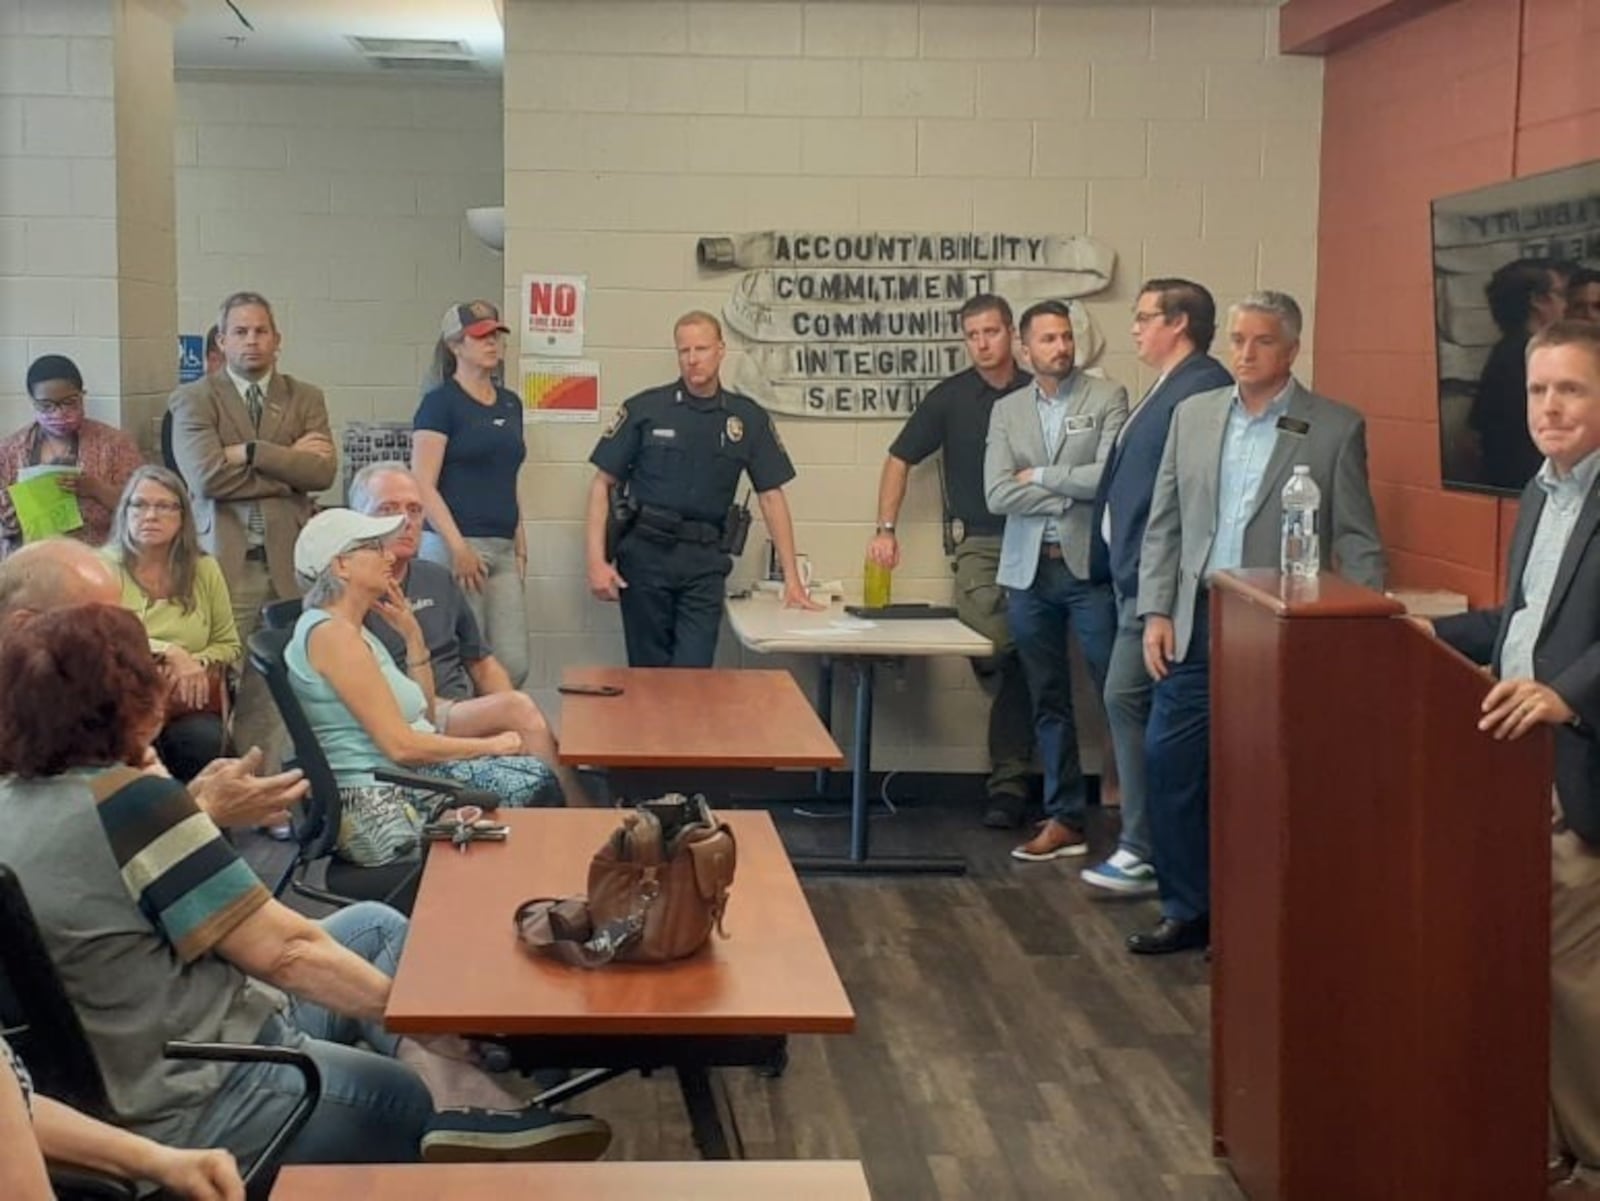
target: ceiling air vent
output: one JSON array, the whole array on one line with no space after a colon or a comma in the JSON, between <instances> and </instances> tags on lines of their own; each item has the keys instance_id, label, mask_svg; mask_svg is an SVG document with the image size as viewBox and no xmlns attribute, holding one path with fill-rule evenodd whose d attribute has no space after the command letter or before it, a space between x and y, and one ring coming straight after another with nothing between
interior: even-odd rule
<instances>
[{"instance_id":1,"label":"ceiling air vent","mask_svg":"<svg viewBox=\"0 0 1600 1201\"><path fill-rule=\"evenodd\" d=\"M369 56L367 60L382 70L423 71L457 73L475 73L479 68L475 61L394 56Z\"/></svg>"},{"instance_id":2,"label":"ceiling air vent","mask_svg":"<svg viewBox=\"0 0 1600 1201\"><path fill-rule=\"evenodd\" d=\"M465 43L453 39L393 38L350 36L349 40L361 55L376 68L383 70L447 72L474 72L480 67L473 53Z\"/></svg>"}]
</instances>

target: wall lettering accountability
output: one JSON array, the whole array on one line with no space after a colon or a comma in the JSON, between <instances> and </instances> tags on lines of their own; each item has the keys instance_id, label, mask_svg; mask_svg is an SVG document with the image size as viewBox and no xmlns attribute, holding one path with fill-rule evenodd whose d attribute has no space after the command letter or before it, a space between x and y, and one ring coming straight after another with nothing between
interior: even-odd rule
<instances>
[{"instance_id":1,"label":"wall lettering accountability","mask_svg":"<svg viewBox=\"0 0 1600 1201\"><path fill-rule=\"evenodd\" d=\"M1109 286L1116 256L1106 245L1086 237L1041 234L772 231L699 239L696 257L703 272L740 271L723 309L728 328L745 342L730 382L777 413L813 417L905 418L936 383L967 365L957 314L964 301L985 292L1002 294L1018 312L1036 300L1065 299L1073 311L1081 365L1093 362L1102 343L1080 298Z\"/></svg>"}]
</instances>

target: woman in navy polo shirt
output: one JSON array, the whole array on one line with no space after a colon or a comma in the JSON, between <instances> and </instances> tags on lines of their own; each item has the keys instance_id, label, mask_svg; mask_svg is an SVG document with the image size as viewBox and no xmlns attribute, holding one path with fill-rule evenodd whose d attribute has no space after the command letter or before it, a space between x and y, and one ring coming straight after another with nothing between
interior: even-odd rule
<instances>
[{"instance_id":1,"label":"woman in navy polo shirt","mask_svg":"<svg viewBox=\"0 0 1600 1201\"><path fill-rule=\"evenodd\" d=\"M504 336L509 332L493 303L480 300L451 305L443 317L432 377L440 382L425 394L414 420L412 469L422 490L428 526L422 539L421 556L449 568L463 589L493 654L507 670L514 686L521 687L529 668L524 586L527 552L517 493L517 476L526 454L523 436L523 406L516 394L498 384L495 374L504 359Z\"/></svg>"}]
</instances>

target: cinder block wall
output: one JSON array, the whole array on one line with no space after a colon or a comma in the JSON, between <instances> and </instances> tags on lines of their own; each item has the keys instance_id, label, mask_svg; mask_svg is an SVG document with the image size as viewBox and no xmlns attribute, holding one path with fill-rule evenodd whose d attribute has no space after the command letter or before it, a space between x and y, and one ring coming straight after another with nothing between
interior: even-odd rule
<instances>
[{"instance_id":1,"label":"cinder block wall","mask_svg":"<svg viewBox=\"0 0 1600 1201\"><path fill-rule=\"evenodd\" d=\"M33 418L24 383L28 363L40 354L57 353L72 356L84 374L91 417L135 429L169 384L173 361L172 169L166 153L172 107L171 38L166 15L134 0L8 0L0 5L0 431L9 431Z\"/></svg>"},{"instance_id":2,"label":"cinder block wall","mask_svg":"<svg viewBox=\"0 0 1600 1201\"><path fill-rule=\"evenodd\" d=\"M696 236L791 226L845 230L989 230L1095 234L1119 254L1115 285L1089 302L1109 342L1103 365L1133 390L1148 384L1132 357L1127 314L1140 278L1181 273L1207 282L1224 302L1259 284L1288 289L1310 308L1315 289L1321 63L1277 57L1276 13L1269 7L864 3L709 3L511 0L507 7L506 118L507 300L527 269L589 274L589 353L600 361L605 408L676 373L669 340L672 318L687 307L721 308L729 283L696 272ZM530 523L536 683L551 686L567 663L621 661L618 616L586 596L580 526L595 427L543 427L532 431L523 513ZM822 575L858 581L880 466L896 422L784 419L780 430L800 470L790 491L801 547ZM959 661L909 664L895 701L881 707L874 766L950 771L982 768L985 702ZM930 466L913 474L896 595L943 600L951 587L939 542L937 484ZM764 535L758 524L737 576L751 576ZM744 661L726 631L720 653L729 662Z\"/></svg>"},{"instance_id":3,"label":"cinder block wall","mask_svg":"<svg viewBox=\"0 0 1600 1201\"><path fill-rule=\"evenodd\" d=\"M179 80L176 140L180 329L201 335L215 321L218 301L236 289L258 290L272 300L284 338L282 369L324 387L336 433L350 420L411 420L444 307L453 301L500 294L501 262L466 229L465 209L501 201L501 94L498 85L260 75L233 72L187 75Z\"/></svg>"}]
</instances>

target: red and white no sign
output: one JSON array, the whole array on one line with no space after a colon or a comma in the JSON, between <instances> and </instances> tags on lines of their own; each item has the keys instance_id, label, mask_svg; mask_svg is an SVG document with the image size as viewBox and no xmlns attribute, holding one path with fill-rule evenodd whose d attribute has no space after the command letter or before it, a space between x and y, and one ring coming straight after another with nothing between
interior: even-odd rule
<instances>
[{"instance_id":1,"label":"red and white no sign","mask_svg":"<svg viewBox=\"0 0 1600 1201\"><path fill-rule=\"evenodd\" d=\"M521 293L524 318L521 351L526 355L577 357L583 353L586 303L586 276L529 273L523 276Z\"/></svg>"}]
</instances>

